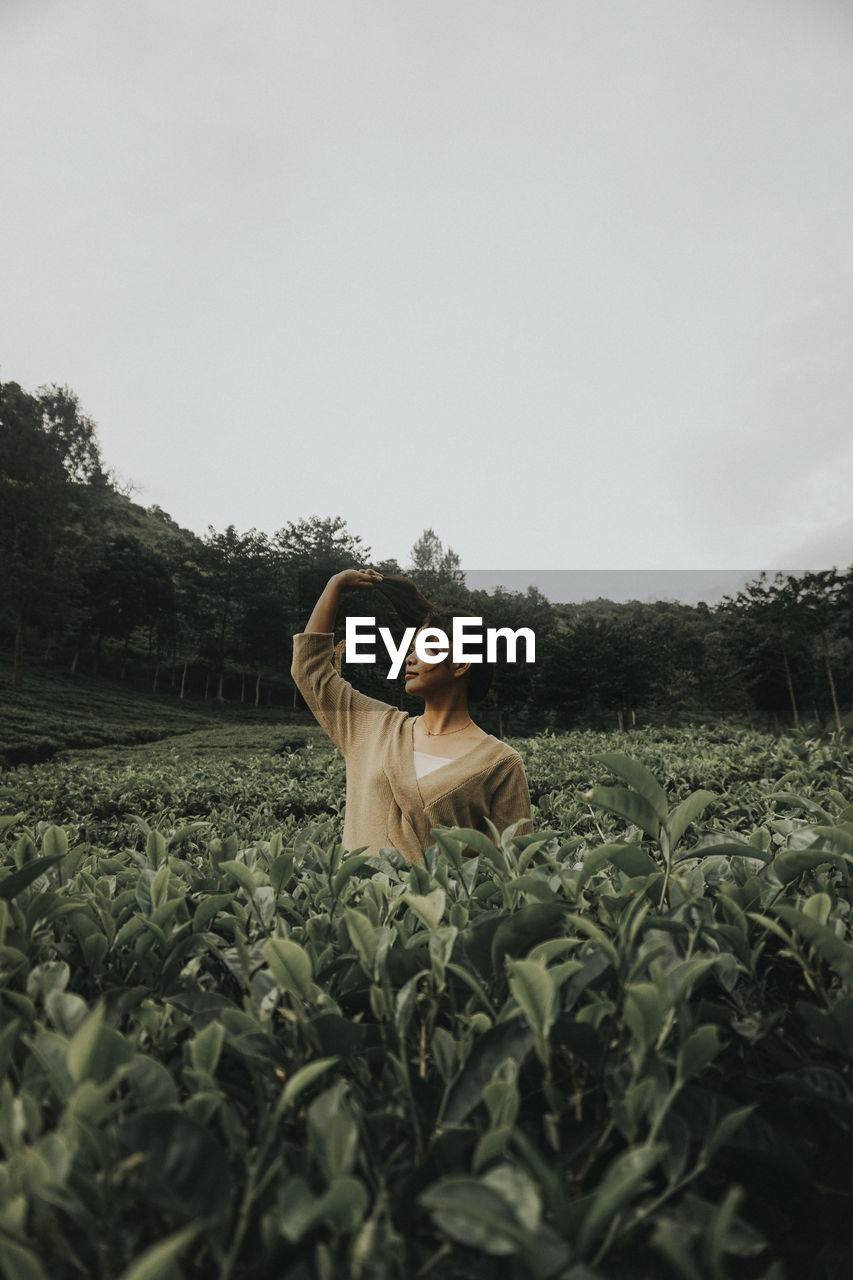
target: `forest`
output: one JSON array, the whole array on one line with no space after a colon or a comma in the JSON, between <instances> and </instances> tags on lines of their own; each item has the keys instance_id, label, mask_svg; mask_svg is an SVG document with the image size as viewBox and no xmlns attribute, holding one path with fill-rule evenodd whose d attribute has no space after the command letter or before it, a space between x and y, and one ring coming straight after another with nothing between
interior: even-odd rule
<instances>
[{"instance_id":1,"label":"forest","mask_svg":"<svg viewBox=\"0 0 853 1280\"><path fill-rule=\"evenodd\" d=\"M584 728L601 729L730 721L754 729L841 728L853 705L853 567L758 575L738 594L712 606L671 601L616 603L602 599L576 604L549 601L534 585L521 591L469 591L459 557L427 528L402 561L373 561L371 550L340 516L294 515L273 532L210 527L203 538L181 527L156 504L143 509L104 465L95 427L72 390L53 385L30 394L13 381L0 384L0 644L9 661L12 689L21 691L26 664L50 664L110 678L182 700L208 699L259 706L294 706L296 696L289 675L292 635L300 631L328 576L355 563L410 574L430 599L483 616L486 626L532 627L537 635L537 663L500 669L482 717L486 728L501 735ZM391 701L404 697L376 668L349 666L348 675L359 687Z\"/></svg>"}]
</instances>

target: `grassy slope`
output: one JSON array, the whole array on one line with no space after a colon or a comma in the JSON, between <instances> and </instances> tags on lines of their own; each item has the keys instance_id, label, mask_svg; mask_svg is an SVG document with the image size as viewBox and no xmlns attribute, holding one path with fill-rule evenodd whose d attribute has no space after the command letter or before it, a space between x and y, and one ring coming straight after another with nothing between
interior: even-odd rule
<instances>
[{"instance_id":1,"label":"grassy slope","mask_svg":"<svg viewBox=\"0 0 853 1280\"><path fill-rule=\"evenodd\" d=\"M289 724L310 726L310 718L278 709L256 709L250 705L195 702L182 703L171 693L154 695L108 680L72 674L59 668L30 665L25 671L23 689L17 694L11 690L11 663L0 658L0 764L10 766L47 759L63 751L152 743L179 735L191 735L194 746L202 746L213 737L223 747L243 727L250 736L263 728L265 739L275 738Z\"/></svg>"}]
</instances>

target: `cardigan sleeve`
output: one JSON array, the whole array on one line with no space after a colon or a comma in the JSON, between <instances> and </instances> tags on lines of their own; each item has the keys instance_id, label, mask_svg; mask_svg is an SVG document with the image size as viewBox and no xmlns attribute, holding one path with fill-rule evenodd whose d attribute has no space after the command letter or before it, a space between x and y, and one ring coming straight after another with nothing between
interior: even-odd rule
<instances>
[{"instance_id":1,"label":"cardigan sleeve","mask_svg":"<svg viewBox=\"0 0 853 1280\"><path fill-rule=\"evenodd\" d=\"M294 636L294 649L291 675L304 700L320 725L340 750L346 755L359 731L369 721L375 721L393 711L390 704L370 697L358 691L336 671L333 664L334 638L331 633L302 633Z\"/></svg>"},{"instance_id":2,"label":"cardigan sleeve","mask_svg":"<svg viewBox=\"0 0 853 1280\"><path fill-rule=\"evenodd\" d=\"M510 765L501 778L491 796L488 817L501 834L506 828L514 823L525 820L518 834L525 835L532 831L532 817L529 790L521 757L514 752L515 759L511 760Z\"/></svg>"}]
</instances>

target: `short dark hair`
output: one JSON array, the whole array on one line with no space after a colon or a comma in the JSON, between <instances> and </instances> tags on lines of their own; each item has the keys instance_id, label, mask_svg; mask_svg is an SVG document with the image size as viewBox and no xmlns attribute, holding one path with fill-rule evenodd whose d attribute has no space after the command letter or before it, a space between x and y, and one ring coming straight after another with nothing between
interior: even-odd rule
<instances>
[{"instance_id":1,"label":"short dark hair","mask_svg":"<svg viewBox=\"0 0 853 1280\"><path fill-rule=\"evenodd\" d=\"M467 675L467 697L470 702L479 702L484 700L488 693L494 676L494 664L485 662L485 628L478 636L469 632L466 636L466 649L478 651L482 659L480 663L472 662ZM454 618L469 618L477 616L467 611L432 608L422 625L439 627L451 638Z\"/></svg>"},{"instance_id":2,"label":"short dark hair","mask_svg":"<svg viewBox=\"0 0 853 1280\"><path fill-rule=\"evenodd\" d=\"M439 626L449 637L452 633L452 625L454 617L469 618L477 616L468 611L456 609L446 609L427 599L412 580L401 574L383 575L382 581L376 584L376 589L392 604L396 616L404 626ZM467 676L467 695L470 702L482 701L488 694L495 671L495 665L484 660L479 663L472 663ZM485 627L479 638L472 636L466 637L466 647L473 650L478 647L485 660Z\"/></svg>"}]
</instances>

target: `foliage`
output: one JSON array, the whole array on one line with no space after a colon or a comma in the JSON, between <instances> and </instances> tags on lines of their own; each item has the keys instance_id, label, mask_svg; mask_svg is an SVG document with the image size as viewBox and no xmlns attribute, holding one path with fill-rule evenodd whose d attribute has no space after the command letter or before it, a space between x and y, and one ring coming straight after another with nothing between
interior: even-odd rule
<instances>
[{"instance_id":1,"label":"foliage","mask_svg":"<svg viewBox=\"0 0 853 1280\"><path fill-rule=\"evenodd\" d=\"M78 402L69 389L45 388L36 396L27 395L17 383L0 384L0 557L3 563L3 592L0 598L0 621L14 629L14 688L22 687L26 627L32 623L50 631L55 616L74 603L86 561L86 552L92 531L98 529L105 488L92 422L80 413Z\"/></svg>"},{"instance_id":2,"label":"foliage","mask_svg":"<svg viewBox=\"0 0 853 1280\"><path fill-rule=\"evenodd\" d=\"M410 549L411 563L407 572L418 585L423 593L435 603L453 608L469 594L464 589L464 576L459 555L449 545L445 551L441 540L432 528L427 528Z\"/></svg>"},{"instance_id":3,"label":"foliage","mask_svg":"<svg viewBox=\"0 0 853 1280\"><path fill-rule=\"evenodd\" d=\"M391 848L375 858L343 853L326 807L329 755L304 745L282 755L241 809L234 761L219 763L220 810L194 822L169 743L153 748L138 791L95 819L108 774L82 771L63 820L46 823L49 767L7 774L0 842L0 911L3 1029L0 1033L0 1266L7 1277L253 1277L492 1277L579 1280L679 1276L689 1279L843 1275L851 1181L853 1006L851 762L843 741L692 735L634 735L629 757L595 734L521 742L540 809L533 837L438 829L423 866L410 866ZM272 796L301 771L292 802L318 801L317 820L288 823L269 813L250 816L255 793ZM152 796L146 817L122 807L149 791L158 754L174 794ZM71 768L56 776L54 813L73 781Z\"/></svg>"},{"instance_id":4,"label":"foliage","mask_svg":"<svg viewBox=\"0 0 853 1280\"><path fill-rule=\"evenodd\" d=\"M328 577L342 569L371 561L370 550L339 515L291 520L273 534L210 526L204 539L182 529L156 504L146 512L123 497L102 470L95 427L69 388L42 388L35 396L8 382L0 386L0 542L4 573L0 633L14 654L13 681L21 689L25 654L67 663L71 668L141 679L157 692L164 668L174 677L175 696L247 701L299 704L289 676L291 637L301 630ZM428 528L410 549L411 573L435 603L484 616L487 625L533 628L537 636L537 661L500 668L482 712L486 727L502 736L583 727L598 729L732 720L776 730L783 726L844 729L853 707L853 569L760 577L716 608L660 602L553 604L532 587L526 592L468 591L459 556ZM348 674L365 692L404 705L402 686L391 687L378 669L359 666ZM382 597L359 594L345 600L339 621L368 607L385 623L388 611ZM378 567L395 572L395 560Z\"/></svg>"}]
</instances>

